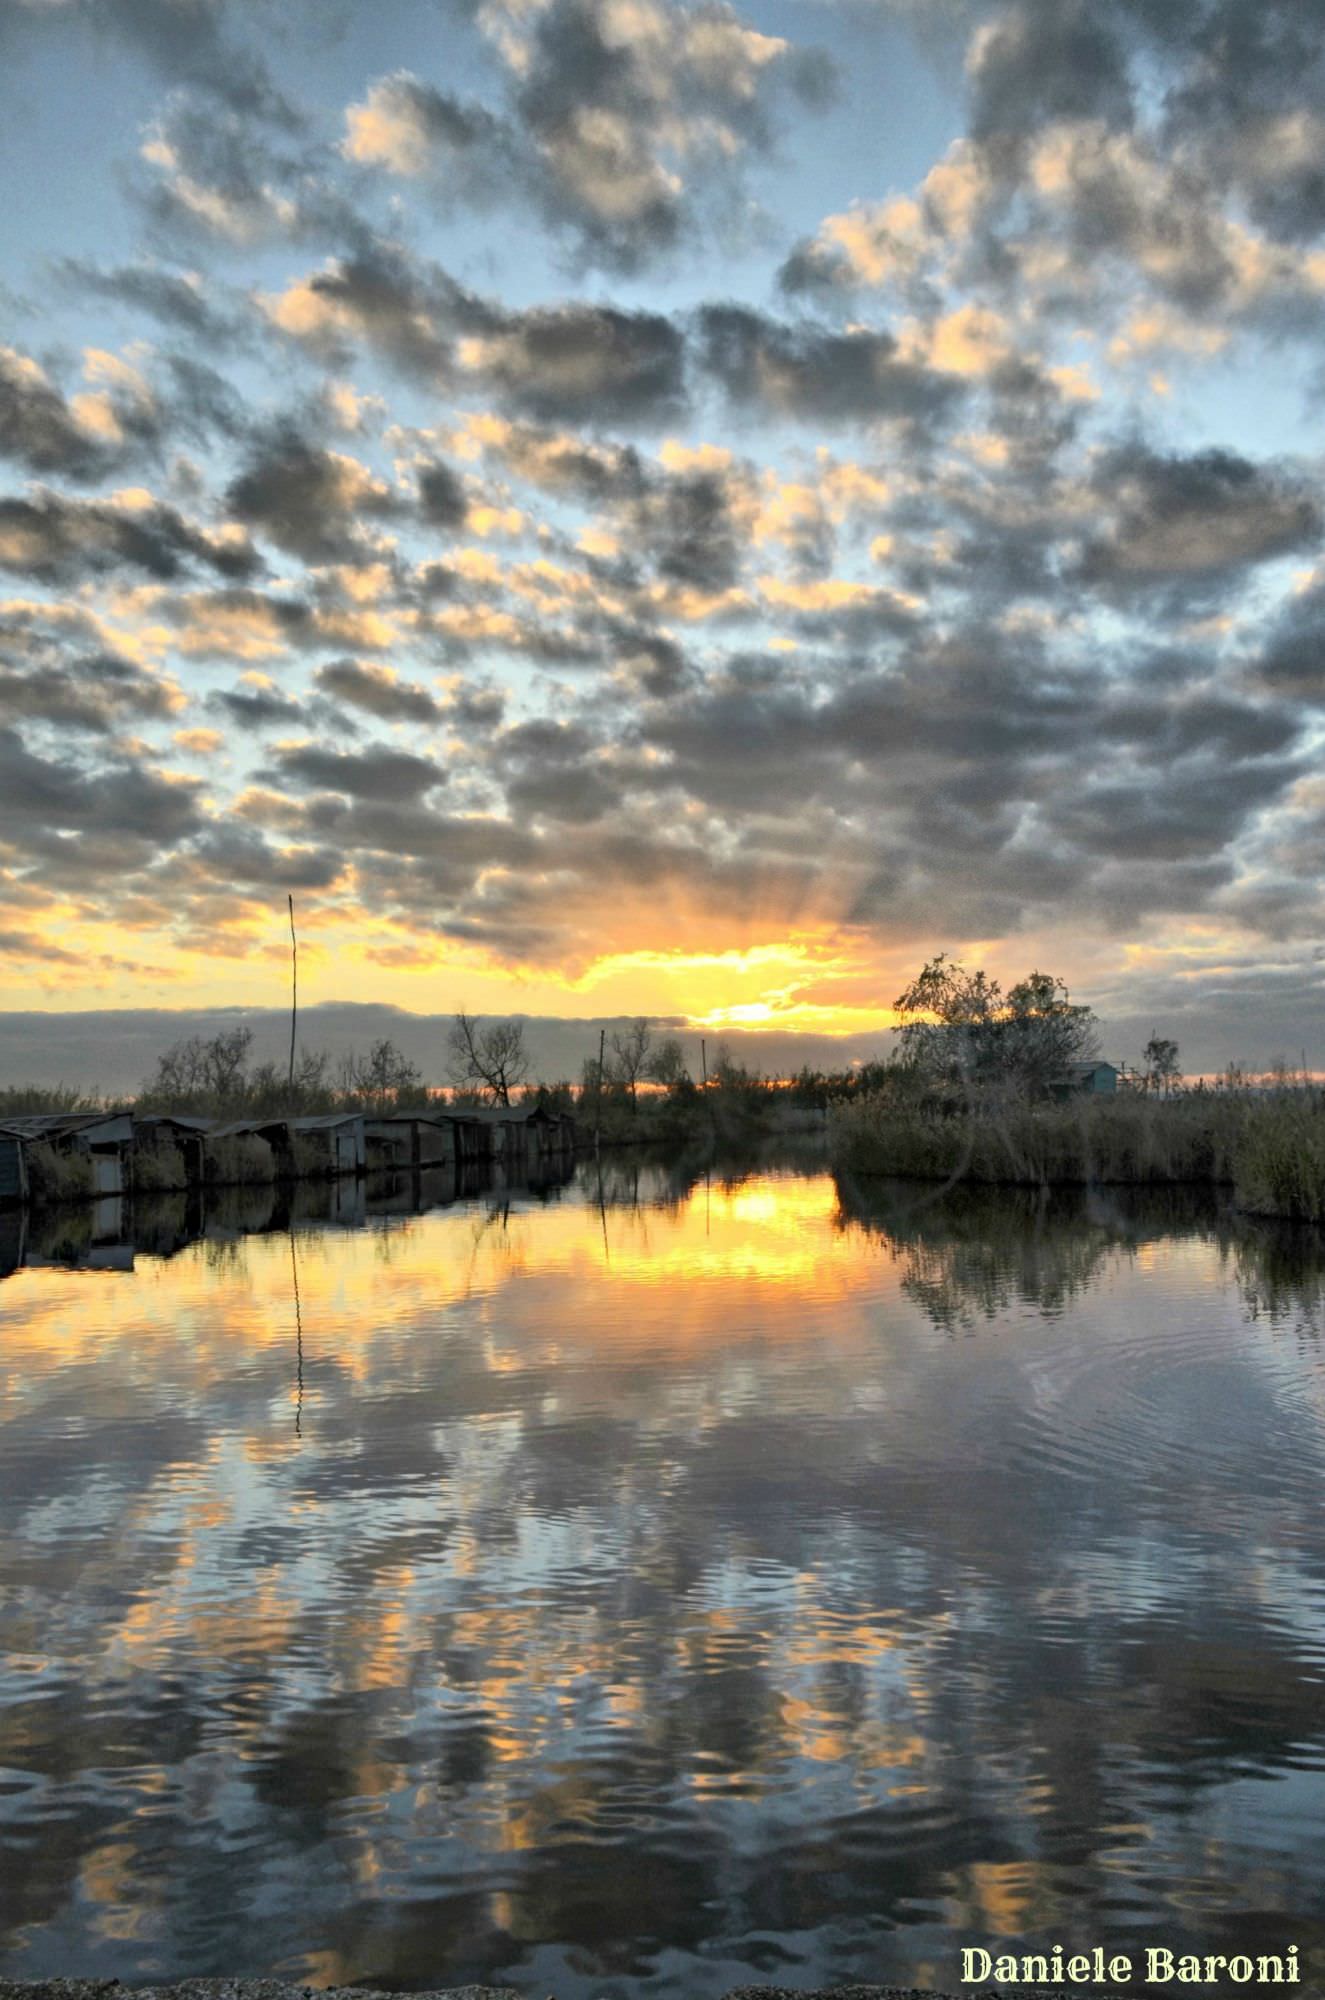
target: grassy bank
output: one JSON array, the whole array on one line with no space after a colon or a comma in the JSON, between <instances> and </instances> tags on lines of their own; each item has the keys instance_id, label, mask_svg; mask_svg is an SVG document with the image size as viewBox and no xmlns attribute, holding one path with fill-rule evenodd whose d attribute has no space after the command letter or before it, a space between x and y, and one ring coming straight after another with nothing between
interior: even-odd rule
<instances>
[{"instance_id":1,"label":"grassy bank","mask_svg":"<svg viewBox=\"0 0 1325 2000\"><path fill-rule=\"evenodd\" d=\"M1325 1099L1319 1091L1288 1092L1269 1098L1214 1090L1159 1100L1128 1094L1050 1104L978 1105L962 1116L929 1116L879 1095L834 1108L830 1114L830 1155L834 1164L861 1174L986 1183L1144 1184L1201 1183L1230 1186L1238 1205L1249 1213L1325 1222Z\"/></svg>"}]
</instances>

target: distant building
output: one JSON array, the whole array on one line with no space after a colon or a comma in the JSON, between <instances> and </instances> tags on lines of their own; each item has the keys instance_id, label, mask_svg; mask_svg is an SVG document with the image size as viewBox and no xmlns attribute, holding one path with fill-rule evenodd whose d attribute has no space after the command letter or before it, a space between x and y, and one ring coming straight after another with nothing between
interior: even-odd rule
<instances>
[{"instance_id":1,"label":"distant building","mask_svg":"<svg viewBox=\"0 0 1325 2000\"><path fill-rule=\"evenodd\" d=\"M1078 1095L1111 1095L1116 1093L1120 1074L1119 1067L1104 1061L1083 1061L1068 1065L1065 1070L1051 1081L1050 1090L1053 1097L1061 1102Z\"/></svg>"}]
</instances>

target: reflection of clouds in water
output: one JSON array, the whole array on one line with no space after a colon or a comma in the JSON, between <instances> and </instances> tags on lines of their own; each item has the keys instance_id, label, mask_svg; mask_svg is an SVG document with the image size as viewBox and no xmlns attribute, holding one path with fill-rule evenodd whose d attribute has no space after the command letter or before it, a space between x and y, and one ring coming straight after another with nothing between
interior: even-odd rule
<instances>
[{"instance_id":1,"label":"reflection of clouds in water","mask_svg":"<svg viewBox=\"0 0 1325 2000\"><path fill-rule=\"evenodd\" d=\"M37 1271L11 1279L2 1441L8 1468L0 1580L15 1608L0 1719L0 1763L34 1776L3 1816L35 1842L15 1864L14 1918L72 1963L185 1966L188 1908L240 1969L289 1964L303 1977L428 1979L501 1970L586 1995L597 1979L642 1974L670 1946L684 1991L725 1990L734 1965L799 1964L789 1933L810 1935L818 1974L858 1975L863 1954L907 1974L967 1934L1162 1919L1177 1937L1196 1902L1207 1949L1254 1864L1265 1908L1300 1911L1320 1803L1287 1846L1255 1781L1321 1758L1317 1690L1325 1642L1318 1356L1253 1323L1225 1277L1231 1239L1209 1220L1121 1196L863 1197L822 1177L682 1184L623 1170L600 1207L593 1169L581 1194L548 1207L468 1205L357 1231L296 1233L304 1386L301 1436L290 1425L296 1327L288 1234L242 1238L220 1259L198 1247L116 1281ZM1232 1783L1247 1786L1235 1838L1208 1817Z\"/></svg>"}]
</instances>

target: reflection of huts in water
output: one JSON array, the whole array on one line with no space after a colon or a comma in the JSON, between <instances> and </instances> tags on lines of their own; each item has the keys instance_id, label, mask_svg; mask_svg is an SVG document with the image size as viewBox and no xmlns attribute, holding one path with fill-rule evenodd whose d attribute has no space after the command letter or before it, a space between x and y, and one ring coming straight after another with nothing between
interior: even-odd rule
<instances>
[{"instance_id":1,"label":"reflection of huts in water","mask_svg":"<svg viewBox=\"0 0 1325 2000\"><path fill-rule=\"evenodd\" d=\"M133 1114L133 1176L135 1188L144 1191L179 1189L199 1184L204 1178L206 1140L214 1125L210 1119L182 1114L151 1114Z\"/></svg>"},{"instance_id":2,"label":"reflection of huts in water","mask_svg":"<svg viewBox=\"0 0 1325 2000\"><path fill-rule=\"evenodd\" d=\"M21 1180L28 1194L118 1195L128 1190L131 1174L132 1122L128 1114L84 1113L51 1114L25 1114L7 1119L4 1130L10 1143L4 1150L9 1162L6 1177ZM76 1169L71 1175L58 1163L67 1162Z\"/></svg>"}]
</instances>

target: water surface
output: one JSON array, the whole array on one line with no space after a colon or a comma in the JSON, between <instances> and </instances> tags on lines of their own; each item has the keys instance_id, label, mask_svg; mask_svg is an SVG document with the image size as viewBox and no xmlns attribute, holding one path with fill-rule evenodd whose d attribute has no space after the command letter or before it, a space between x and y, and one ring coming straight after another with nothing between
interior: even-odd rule
<instances>
[{"instance_id":1,"label":"water surface","mask_svg":"<svg viewBox=\"0 0 1325 2000\"><path fill-rule=\"evenodd\" d=\"M129 1981L226 1972L415 1988L484 1977L564 2000L706 2000L752 1975L795 1987L867 1978L952 1988L962 1944L1301 1952L1309 1980L1325 1985L1325 1381L1320 1238L1258 1231L1179 1199L864 1188L774 1166L727 1177L617 1164L556 1191L471 1195L399 1184L369 1212L342 1190L340 1220L272 1213L270 1194L204 1219L176 1207L9 1231L11 1274L0 1285L0 1970L21 1978L92 1971Z\"/></svg>"}]
</instances>

